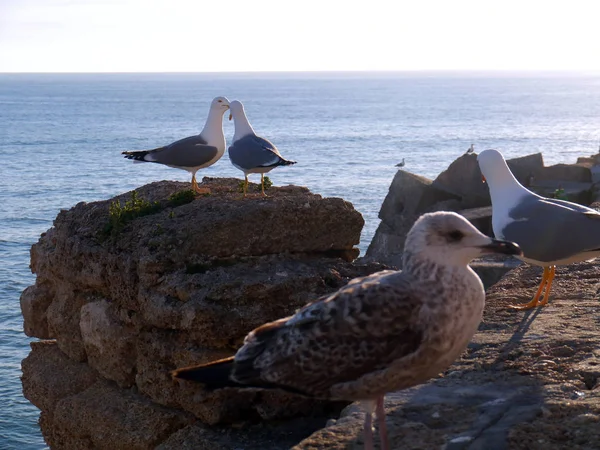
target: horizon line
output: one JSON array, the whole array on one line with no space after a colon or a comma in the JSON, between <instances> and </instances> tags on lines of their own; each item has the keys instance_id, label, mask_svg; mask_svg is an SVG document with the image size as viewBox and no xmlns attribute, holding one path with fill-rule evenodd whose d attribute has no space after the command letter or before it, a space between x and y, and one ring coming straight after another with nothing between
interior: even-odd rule
<instances>
[{"instance_id":1,"label":"horizon line","mask_svg":"<svg viewBox=\"0 0 600 450\"><path fill-rule=\"evenodd\" d=\"M129 74L205 74L209 75L218 74L228 74L232 75L239 74L400 74L423 73L470 73L474 74L517 73L529 73L533 74L540 73L583 74L600 74L600 70L596 69L433 69L371 70L357 69L355 70L277 70L265 71L253 70L199 71L96 71L0 71L0 75L49 75L53 74L60 75L106 75Z\"/></svg>"}]
</instances>

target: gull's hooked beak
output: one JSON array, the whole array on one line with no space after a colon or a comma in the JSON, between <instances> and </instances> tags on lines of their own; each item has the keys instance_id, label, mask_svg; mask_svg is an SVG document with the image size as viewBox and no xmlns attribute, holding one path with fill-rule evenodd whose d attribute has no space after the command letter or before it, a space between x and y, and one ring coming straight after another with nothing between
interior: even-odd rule
<instances>
[{"instance_id":1,"label":"gull's hooked beak","mask_svg":"<svg viewBox=\"0 0 600 450\"><path fill-rule=\"evenodd\" d=\"M500 254L521 256L523 253L518 244L512 242L494 239L491 239L490 243L480 247L483 251L483 253L493 253Z\"/></svg>"}]
</instances>

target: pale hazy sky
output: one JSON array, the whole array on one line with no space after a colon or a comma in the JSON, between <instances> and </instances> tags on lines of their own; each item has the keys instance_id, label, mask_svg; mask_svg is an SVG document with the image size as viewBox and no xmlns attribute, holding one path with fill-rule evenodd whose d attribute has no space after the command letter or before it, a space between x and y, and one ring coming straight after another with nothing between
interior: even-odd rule
<instances>
[{"instance_id":1,"label":"pale hazy sky","mask_svg":"<svg viewBox=\"0 0 600 450\"><path fill-rule=\"evenodd\" d=\"M0 72L64 72L292 71L361 70L600 70L600 3L595 1L471 0L193 0L0 0Z\"/></svg>"}]
</instances>

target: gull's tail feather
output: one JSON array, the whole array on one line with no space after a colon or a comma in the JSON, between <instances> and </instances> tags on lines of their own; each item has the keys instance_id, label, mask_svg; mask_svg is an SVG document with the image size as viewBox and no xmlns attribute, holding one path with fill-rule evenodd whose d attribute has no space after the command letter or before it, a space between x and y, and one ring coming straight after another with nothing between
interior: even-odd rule
<instances>
[{"instance_id":1,"label":"gull's tail feather","mask_svg":"<svg viewBox=\"0 0 600 450\"><path fill-rule=\"evenodd\" d=\"M171 375L173 379L177 379L191 381L198 383L203 384L205 388L211 390L229 387L241 387L244 386L231 380L230 377L233 367L233 357L229 357L224 359L201 365L182 368L172 371Z\"/></svg>"},{"instance_id":2,"label":"gull's tail feather","mask_svg":"<svg viewBox=\"0 0 600 450\"><path fill-rule=\"evenodd\" d=\"M279 164L278 165L282 166L286 166L295 164L298 162L290 160L283 159L285 158L280 158Z\"/></svg>"},{"instance_id":3,"label":"gull's tail feather","mask_svg":"<svg viewBox=\"0 0 600 450\"><path fill-rule=\"evenodd\" d=\"M152 151L150 150L144 150L140 151L123 151L124 158L142 162L149 161L145 159L147 155Z\"/></svg>"}]
</instances>

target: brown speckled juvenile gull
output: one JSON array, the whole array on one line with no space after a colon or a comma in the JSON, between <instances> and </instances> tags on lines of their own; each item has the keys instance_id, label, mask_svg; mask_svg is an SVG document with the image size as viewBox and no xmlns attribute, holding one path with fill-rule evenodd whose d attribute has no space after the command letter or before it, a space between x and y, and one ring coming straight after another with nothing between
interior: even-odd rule
<instances>
[{"instance_id":1,"label":"brown speckled juvenile gull","mask_svg":"<svg viewBox=\"0 0 600 450\"><path fill-rule=\"evenodd\" d=\"M383 398L386 393L410 387L425 382L447 368L465 349L481 320L485 297L483 285L468 263L474 258L486 253L521 254L517 245L483 235L465 219L456 213L438 212L422 215L407 235L402 271L384 271L353 280L338 291L304 307L292 316L262 325L248 334L235 356L204 365L179 369L172 372L174 378L203 383L208 390L229 387L277 388L316 398L356 401L366 401L368 408L365 420L364 439L366 450L373 447L371 424L373 407L376 406L383 449L387 447Z\"/></svg>"}]
</instances>

